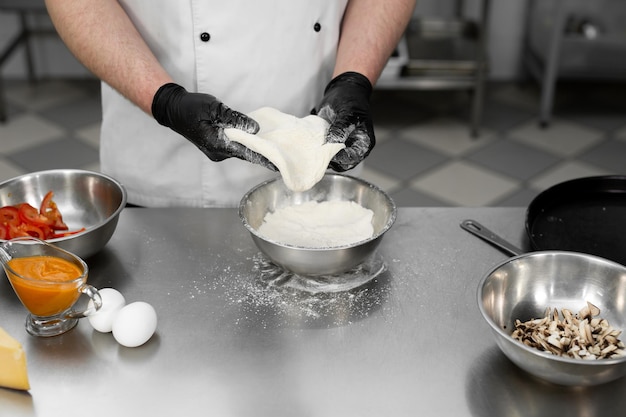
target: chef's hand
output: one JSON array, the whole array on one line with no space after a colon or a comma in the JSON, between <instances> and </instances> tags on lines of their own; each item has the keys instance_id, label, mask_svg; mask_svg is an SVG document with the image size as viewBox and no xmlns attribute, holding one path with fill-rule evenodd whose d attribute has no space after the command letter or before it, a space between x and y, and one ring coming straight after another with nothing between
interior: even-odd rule
<instances>
[{"instance_id":1,"label":"chef's hand","mask_svg":"<svg viewBox=\"0 0 626 417\"><path fill-rule=\"evenodd\" d=\"M172 83L168 83L159 88L153 99L152 106L152 115L158 123L170 128L183 136L191 142L213 161L221 161L230 157L234 157L261 165L272 170L276 171L276 167L263 156L236 142L230 141L224 133L224 128L237 128L252 134L258 133L259 126L256 121L241 113L231 109L212 95L199 93L189 93L182 86Z\"/></svg>"},{"instance_id":2,"label":"chef's hand","mask_svg":"<svg viewBox=\"0 0 626 417\"><path fill-rule=\"evenodd\" d=\"M346 147L337 153L330 162L330 167L336 171L342 172L353 168L368 156L375 144L375 138L370 110L369 100L373 88L369 80L361 74L354 72L346 72L334 78L326 88L321 102L313 112L330 123L329 130L326 137L326 142L337 143L344 143Z\"/></svg>"}]
</instances>

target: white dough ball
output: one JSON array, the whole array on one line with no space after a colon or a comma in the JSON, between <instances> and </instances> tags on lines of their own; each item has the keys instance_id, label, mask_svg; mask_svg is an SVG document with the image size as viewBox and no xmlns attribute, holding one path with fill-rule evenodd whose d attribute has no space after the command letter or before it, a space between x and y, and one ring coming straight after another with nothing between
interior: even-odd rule
<instances>
[{"instance_id":1,"label":"white dough ball","mask_svg":"<svg viewBox=\"0 0 626 417\"><path fill-rule=\"evenodd\" d=\"M157 317L155 309L149 304L145 302L133 302L123 307L118 313L112 327L113 336L118 343L126 347L137 347L147 342L152 336L156 330L157 324Z\"/></svg>"},{"instance_id":2,"label":"white dough ball","mask_svg":"<svg viewBox=\"0 0 626 417\"><path fill-rule=\"evenodd\" d=\"M118 312L123 308L126 303L124 296L118 291L112 288L103 288L98 291L102 299L102 307L94 313L88 316L88 321L95 330L104 333L111 332L113 323ZM93 301L89 300L88 308L93 308Z\"/></svg>"}]
</instances>

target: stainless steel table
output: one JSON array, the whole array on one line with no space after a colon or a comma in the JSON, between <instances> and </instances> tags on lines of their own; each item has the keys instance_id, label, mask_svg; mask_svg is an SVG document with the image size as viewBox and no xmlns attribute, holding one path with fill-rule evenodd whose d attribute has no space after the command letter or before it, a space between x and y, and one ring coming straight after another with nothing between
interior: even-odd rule
<instances>
[{"instance_id":1,"label":"stainless steel table","mask_svg":"<svg viewBox=\"0 0 626 417\"><path fill-rule=\"evenodd\" d=\"M567 388L541 383L518 369L501 354L477 308L476 293L479 280L492 267L507 256L458 227L468 217L479 221L512 242L524 248L524 210L520 208L400 208L395 226L386 235L378 251L388 270L366 286L344 293L315 295L281 291L260 284L258 267L259 253L233 209L126 209L121 216L118 229L104 251L86 260L91 268L90 283L99 288L115 287L130 301L148 301L159 313L158 333L146 344L135 349L119 347L110 334L96 333L85 320L66 335L45 339L28 336L23 327L26 313L4 278L0 283L0 326L20 340L26 350L31 387L29 394L0 388L0 416L104 416L148 415L285 416L561 416L622 415L626 409L626 380L586 389Z\"/></svg>"}]
</instances>

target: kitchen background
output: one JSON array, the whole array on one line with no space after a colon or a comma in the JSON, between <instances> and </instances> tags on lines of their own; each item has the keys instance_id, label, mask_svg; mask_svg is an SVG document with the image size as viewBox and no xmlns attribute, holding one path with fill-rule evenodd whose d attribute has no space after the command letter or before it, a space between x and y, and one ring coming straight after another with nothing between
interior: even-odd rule
<instances>
[{"instance_id":1,"label":"kitchen background","mask_svg":"<svg viewBox=\"0 0 626 417\"><path fill-rule=\"evenodd\" d=\"M365 164L364 177L388 191L400 206L525 206L542 190L567 179L593 175L625 174L626 138L626 63L626 4L620 1L547 0L455 1L419 1L407 38L393 58L372 99L377 145ZM16 49L0 66L7 121L0 123L0 181L31 171L56 168L79 168L98 170L100 106L99 83L72 57L55 35L42 35L31 39L36 82L28 80L23 46ZM0 56L20 29L19 18L0 1ZM473 34L486 32L487 71L484 84L477 84L474 74L481 61L476 59ZM442 68L440 55L429 61L417 55L423 34L439 54L445 52L458 53L452 65ZM29 25L43 30L52 28L46 15L34 15L27 18ZM556 83L540 83L549 72L549 62L557 62ZM480 24L484 4L489 6L485 25ZM472 120L477 120L478 135L472 134ZM558 55L551 54L550 44L558 46Z\"/></svg>"}]
</instances>

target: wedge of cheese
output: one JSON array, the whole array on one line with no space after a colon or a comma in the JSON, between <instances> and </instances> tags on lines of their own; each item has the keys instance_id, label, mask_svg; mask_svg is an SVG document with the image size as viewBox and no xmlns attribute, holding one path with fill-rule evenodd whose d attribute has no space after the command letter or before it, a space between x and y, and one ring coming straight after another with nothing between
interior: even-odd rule
<instances>
[{"instance_id":1,"label":"wedge of cheese","mask_svg":"<svg viewBox=\"0 0 626 417\"><path fill-rule=\"evenodd\" d=\"M0 328L0 386L13 389L22 390L29 390L30 386L28 378L25 353L20 343L8 334L4 329Z\"/></svg>"}]
</instances>

